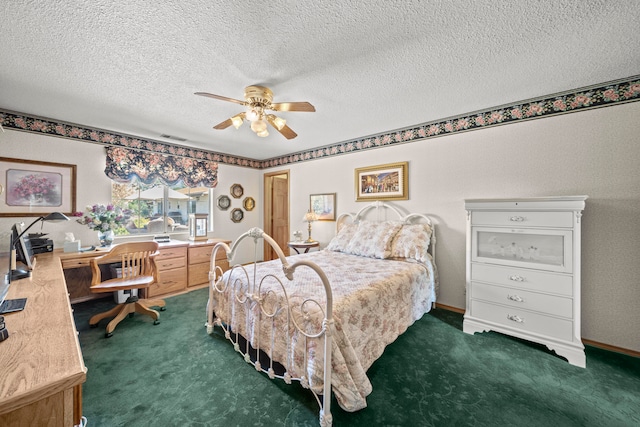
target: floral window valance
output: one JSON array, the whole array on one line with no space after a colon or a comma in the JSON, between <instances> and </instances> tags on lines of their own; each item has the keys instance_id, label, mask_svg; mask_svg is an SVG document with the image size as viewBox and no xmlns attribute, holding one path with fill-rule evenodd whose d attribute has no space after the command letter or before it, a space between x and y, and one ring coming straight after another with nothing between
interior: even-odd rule
<instances>
[{"instance_id":1,"label":"floral window valance","mask_svg":"<svg viewBox=\"0 0 640 427\"><path fill-rule=\"evenodd\" d=\"M218 162L200 160L189 158L128 149L120 147L107 147L107 153L105 173L111 179L118 182L130 182L135 179L147 184L151 184L155 182L160 182L166 185L174 185L181 181L188 187L204 187L215 188L217 184Z\"/></svg>"}]
</instances>

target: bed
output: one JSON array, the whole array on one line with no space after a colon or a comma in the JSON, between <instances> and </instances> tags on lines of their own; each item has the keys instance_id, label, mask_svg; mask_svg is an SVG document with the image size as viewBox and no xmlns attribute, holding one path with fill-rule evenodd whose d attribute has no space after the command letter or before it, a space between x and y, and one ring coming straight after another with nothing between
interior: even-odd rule
<instances>
[{"instance_id":1,"label":"bed","mask_svg":"<svg viewBox=\"0 0 640 427\"><path fill-rule=\"evenodd\" d=\"M336 221L337 234L325 248L319 251L286 257L275 241L258 228L251 229L238 238L230 247L223 243L216 244L212 252L206 328L210 335L218 326L246 361L271 378L282 378L287 384L296 381L313 392L320 407L320 425L331 426L330 398L324 398L333 392L339 405L346 411L356 411L366 407L366 396L373 391L366 372L387 346L435 305L437 290L437 271L435 265L435 240L434 225L428 216L421 214L405 214L390 204L376 202L353 214L341 214ZM233 266L233 259L239 244L254 243L256 257L264 241L271 245L278 256L277 260ZM216 253L221 250L226 252L232 268L226 272L216 265Z\"/></svg>"}]
</instances>

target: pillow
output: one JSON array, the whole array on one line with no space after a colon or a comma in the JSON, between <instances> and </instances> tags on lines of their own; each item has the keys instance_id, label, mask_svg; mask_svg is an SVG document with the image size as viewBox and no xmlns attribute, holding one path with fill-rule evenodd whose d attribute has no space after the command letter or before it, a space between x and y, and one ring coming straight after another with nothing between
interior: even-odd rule
<instances>
[{"instance_id":1,"label":"pillow","mask_svg":"<svg viewBox=\"0 0 640 427\"><path fill-rule=\"evenodd\" d=\"M391 244L390 257L395 258L409 258L424 262L429 258L428 250L430 245L430 241L432 230L428 224L404 224L395 236Z\"/></svg>"},{"instance_id":2,"label":"pillow","mask_svg":"<svg viewBox=\"0 0 640 427\"><path fill-rule=\"evenodd\" d=\"M358 224L358 228L346 249L345 252L355 255L384 259L390 257L391 241L401 227L403 225L398 222L386 221L380 222L362 221Z\"/></svg>"},{"instance_id":3,"label":"pillow","mask_svg":"<svg viewBox=\"0 0 640 427\"><path fill-rule=\"evenodd\" d=\"M331 240L326 249L333 251L344 252L356 231L357 229L357 224L353 223L347 223L342 226L339 231L337 235Z\"/></svg>"}]
</instances>

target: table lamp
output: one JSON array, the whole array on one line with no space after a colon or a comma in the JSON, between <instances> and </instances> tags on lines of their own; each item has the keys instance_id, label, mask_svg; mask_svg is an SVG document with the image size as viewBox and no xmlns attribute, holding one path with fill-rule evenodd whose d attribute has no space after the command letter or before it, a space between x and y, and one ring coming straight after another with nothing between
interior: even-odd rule
<instances>
[{"instance_id":1,"label":"table lamp","mask_svg":"<svg viewBox=\"0 0 640 427\"><path fill-rule=\"evenodd\" d=\"M315 242L314 241L311 236L311 228L312 230L311 222L316 221L318 218L317 214L313 211L309 209L307 213L304 216L303 220L304 222L308 222L308 239L304 242L309 243Z\"/></svg>"}]
</instances>

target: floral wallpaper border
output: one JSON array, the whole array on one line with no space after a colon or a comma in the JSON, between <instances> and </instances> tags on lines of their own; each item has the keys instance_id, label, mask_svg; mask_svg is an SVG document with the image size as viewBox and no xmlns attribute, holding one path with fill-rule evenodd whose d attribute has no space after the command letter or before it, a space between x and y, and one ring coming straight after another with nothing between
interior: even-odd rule
<instances>
[{"instance_id":1,"label":"floral wallpaper border","mask_svg":"<svg viewBox=\"0 0 640 427\"><path fill-rule=\"evenodd\" d=\"M315 149L292 153L288 155L265 160L249 159L216 152L189 148L177 145L57 121L0 109L0 124L6 128L102 144L108 146L117 146L163 154L173 155L259 169L263 169L399 144L411 142L494 126L620 104L640 100L640 75L628 78L511 104L418 125L390 132L342 142Z\"/></svg>"}]
</instances>

